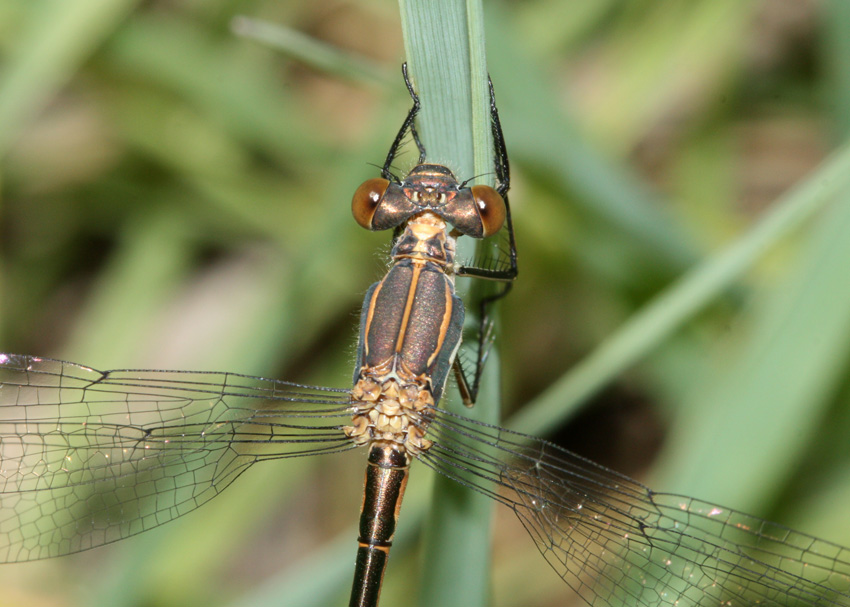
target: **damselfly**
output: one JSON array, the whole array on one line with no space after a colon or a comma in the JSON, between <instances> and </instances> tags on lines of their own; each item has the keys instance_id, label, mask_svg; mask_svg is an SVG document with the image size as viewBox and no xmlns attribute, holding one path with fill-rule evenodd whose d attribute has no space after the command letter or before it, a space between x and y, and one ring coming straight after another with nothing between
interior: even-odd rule
<instances>
[{"instance_id":1,"label":"damselfly","mask_svg":"<svg viewBox=\"0 0 850 607\"><path fill-rule=\"evenodd\" d=\"M551 566L575 592L591 605L850 605L850 550L732 510L684 496L654 493L639 483L545 441L454 415L438 406L449 372L454 372L465 401L474 402L488 344L487 309L493 298L484 301L475 367L468 378L456 355L465 311L453 288L455 275L509 282L516 276L516 253L507 194L510 182L507 155L491 86L491 106L497 188L459 183L449 168L428 162L414 125L420 102L404 73L414 103L388 154L380 178L366 181L353 196L354 218L367 229L395 229L391 269L368 291L363 308L353 389L333 389L228 373L133 370L98 371L77 364L30 356L0 354L0 561L19 562L68 554L109 543L161 525L207 502L257 461L369 448L356 570L350 605L376 605L410 464L413 459L466 484L514 510ZM505 266L466 267L455 262L455 239L461 235L483 238L500 231L504 224L510 249ZM403 180L389 169L408 131L419 149L419 162Z\"/></svg>"}]
</instances>

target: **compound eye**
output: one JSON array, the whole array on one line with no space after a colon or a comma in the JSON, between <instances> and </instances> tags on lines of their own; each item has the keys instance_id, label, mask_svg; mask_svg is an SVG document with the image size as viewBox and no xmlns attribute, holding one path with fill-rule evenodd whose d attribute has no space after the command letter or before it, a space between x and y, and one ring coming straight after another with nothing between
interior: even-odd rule
<instances>
[{"instance_id":1,"label":"compound eye","mask_svg":"<svg viewBox=\"0 0 850 607\"><path fill-rule=\"evenodd\" d=\"M483 185L476 185L471 188L472 193L481 221L483 228L483 237L487 237L493 235L501 229L505 221L506 215L506 209L504 201L502 197L494 188Z\"/></svg>"},{"instance_id":2,"label":"compound eye","mask_svg":"<svg viewBox=\"0 0 850 607\"><path fill-rule=\"evenodd\" d=\"M354 194L352 201L352 210L354 217L358 224L367 229L372 229L372 221L375 213L390 183L388 180L381 178L374 178L366 181L360 185Z\"/></svg>"}]
</instances>

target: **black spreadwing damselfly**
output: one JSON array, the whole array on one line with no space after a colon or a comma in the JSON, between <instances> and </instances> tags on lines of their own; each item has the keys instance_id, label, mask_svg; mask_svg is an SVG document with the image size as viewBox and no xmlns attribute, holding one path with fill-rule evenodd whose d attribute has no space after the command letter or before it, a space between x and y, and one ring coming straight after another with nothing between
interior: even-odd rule
<instances>
[{"instance_id":1,"label":"black spreadwing damselfly","mask_svg":"<svg viewBox=\"0 0 850 607\"><path fill-rule=\"evenodd\" d=\"M590 605L850 605L850 550L740 512L684 496L655 493L639 483L540 439L468 419L437 407L450 371L456 376L464 401L474 402L488 345L487 299L483 301L476 361L468 376L457 357L465 309L453 290L455 275L503 281L502 295L516 274L516 258L508 199L509 168L495 101L491 98L497 188L459 183L448 168L428 162L414 125L420 102L406 78L414 103L390 150L381 177L365 182L353 196L354 217L364 228L395 230L391 269L367 293L363 308L353 388L326 388L230 373L135 370L98 371L81 365L44 358L6 354L0 356L0 561L19 562L64 555L106 544L164 524L210 500L256 461L369 448L352 605L376 605L411 461L416 460L505 504L517 514L551 567ZM455 264L455 239L462 234L483 239L505 226L509 249L505 263L471 267ZM389 169L408 132L420 151L419 163L401 180Z\"/></svg>"}]
</instances>

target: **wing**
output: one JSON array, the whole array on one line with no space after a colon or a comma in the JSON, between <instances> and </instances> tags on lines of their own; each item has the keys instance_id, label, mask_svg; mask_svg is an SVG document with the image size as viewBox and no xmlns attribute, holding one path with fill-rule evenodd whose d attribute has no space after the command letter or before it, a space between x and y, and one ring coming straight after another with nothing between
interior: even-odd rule
<instances>
[{"instance_id":1,"label":"wing","mask_svg":"<svg viewBox=\"0 0 850 607\"><path fill-rule=\"evenodd\" d=\"M850 605L850 550L737 511L682 496L655 493L637 482L540 439L484 424L435 409L428 436L435 444L419 456L425 464L504 503L515 511L545 558L570 587L590 605L614 607L631 606L803 606Z\"/></svg>"},{"instance_id":2,"label":"wing","mask_svg":"<svg viewBox=\"0 0 850 607\"><path fill-rule=\"evenodd\" d=\"M102 372L71 363L36 357L0 354L0 562L18 562L68 554L112 542L160 525L190 511L215 496L257 460L342 451L354 446L341 430L351 417L348 391L225 373L118 370Z\"/></svg>"}]
</instances>

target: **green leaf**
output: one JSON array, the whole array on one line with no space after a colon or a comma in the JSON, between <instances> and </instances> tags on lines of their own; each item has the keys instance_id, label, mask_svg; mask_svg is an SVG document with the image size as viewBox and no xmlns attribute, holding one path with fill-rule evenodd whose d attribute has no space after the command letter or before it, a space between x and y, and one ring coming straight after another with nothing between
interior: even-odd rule
<instances>
[{"instance_id":1,"label":"green leaf","mask_svg":"<svg viewBox=\"0 0 850 607\"><path fill-rule=\"evenodd\" d=\"M492 174L494 164L484 43L482 8L480 2L441 0L437 2L401 1L402 25L409 66L422 107L417 126L429 161L448 165L461 181L482 174ZM423 607L432 605L473 607L490 603L490 541L493 503L489 498L466 489L454 481L438 475L424 535L424 560L419 602ZM498 396L499 392L498 356L493 355L489 363L476 408L463 413L491 423L499 422ZM460 242L458 258L473 258L471 243Z\"/></svg>"}]
</instances>

